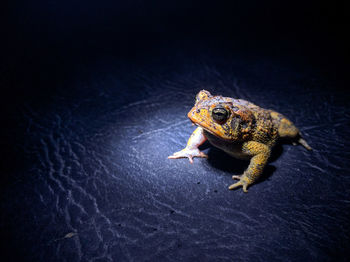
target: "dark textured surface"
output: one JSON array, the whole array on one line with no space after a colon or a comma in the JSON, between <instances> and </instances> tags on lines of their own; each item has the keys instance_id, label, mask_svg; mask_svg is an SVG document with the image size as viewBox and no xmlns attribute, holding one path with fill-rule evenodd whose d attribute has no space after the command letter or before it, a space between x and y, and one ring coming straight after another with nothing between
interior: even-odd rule
<instances>
[{"instance_id":1,"label":"dark textured surface","mask_svg":"<svg viewBox=\"0 0 350 262\"><path fill-rule=\"evenodd\" d=\"M332 54L338 51L324 43L322 57L312 48L296 48L293 41L261 41L261 46L252 47L244 41L227 43L225 37L213 39L211 34L198 37L167 37L145 42L141 51L137 40L150 37L140 34L121 44L114 38L111 44L107 33L99 34L91 30L99 38L87 43L77 21L71 35L48 18L48 14L29 25L15 27L17 33L9 32L15 39L26 38L25 45L18 41L9 42L8 51L1 65L0 83L3 89L2 103L1 170L0 230L3 242L2 256L7 261L17 259L26 261L346 261L350 230L348 219L350 214L349 137L349 92L342 88L347 82L340 77L338 68L343 66L332 55L326 56L325 50ZM299 128L314 150L310 152L299 146L285 145L276 147L262 181L252 186L246 195L242 190L228 191L232 174L241 174L247 166L247 162L236 160L209 145L203 146L210 159L195 159L193 166L186 160L168 160L167 156L183 148L193 129L186 115L194 102L195 93L204 88L215 94L246 99L260 106L273 109L288 116ZM41 21L43 30L46 19L58 35L38 36L34 26ZM107 23L96 24L106 31ZM82 34L76 38L72 35L77 32ZM66 43L72 37L75 43Z\"/></svg>"}]
</instances>

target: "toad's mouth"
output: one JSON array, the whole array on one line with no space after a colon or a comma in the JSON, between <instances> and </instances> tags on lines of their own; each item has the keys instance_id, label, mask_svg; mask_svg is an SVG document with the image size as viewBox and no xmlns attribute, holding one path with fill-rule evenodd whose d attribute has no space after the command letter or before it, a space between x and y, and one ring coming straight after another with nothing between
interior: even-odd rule
<instances>
[{"instance_id":1,"label":"toad's mouth","mask_svg":"<svg viewBox=\"0 0 350 262\"><path fill-rule=\"evenodd\" d=\"M194 125L202 128L211 133L213 133L208 127L208 125L204 124L206 123L196 121L190 117L189 118L192 123L192 125Z\"/></svg>"},{"instance_id":2,"label":"toad's mouth","mask_svg":"<svg viewBox=\"0 0 350 262\"><path fill-rule=\"evenodd\" d=\"M204 129L207 132L223 140L231 141L232 139L229 137L228 137L216 127L214 126L209 125L206 121L198 121L195 119L193 119L189 114L188 116L189 118L192 123L192 125L195 125L199 127Z\"/></svg>"},{"instance_id":3,"label":"toad's mouth","mask_svg":"<svg viewBox=\"0 0 350 262\"><path fill-rule=\"evenodd\" d=\"M211 121L210 122L208 118L211 117L207 114L201 114L199 113L197 108L195 107L188 112L188 117L192 123L193 124L204 129L206 131L216 136L220 137L220 135L217 131L216 128L210 125Z\"/></svg>"},{"instance_id":4,"label":"toad's mouth","mask_svg":"<svg viewBox=\"0 0 350 262\"><path fill-rule=\"evenodd\" d=\"M209 108L199 108L195 106L189 111L187 115L191 122L197 126L202 128L207 132L223 140L232 141L232 137L228 134L228 130L225 130L222 125L215 122L212 118L209 112Z\"/></svg>"}]
</instances>

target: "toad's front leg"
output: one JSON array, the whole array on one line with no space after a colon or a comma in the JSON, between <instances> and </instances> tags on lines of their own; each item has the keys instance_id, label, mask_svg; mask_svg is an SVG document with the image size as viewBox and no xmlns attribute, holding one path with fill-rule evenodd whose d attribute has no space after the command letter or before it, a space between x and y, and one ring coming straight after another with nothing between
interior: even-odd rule
<instances>
[{"instance_id":1,"label":"toad's front leg","mask_svg":"<svg viewBox=\"0 0 350 262\"><path fill-rule=\"evenodd\" d=\"M179 151L168 157L170 159L185 158L189 158L190 163L193 163L193 157L198 157L207 158L208 156L199 150L198 147L206 141L207 139L204 135L203 129L201 127L197 127L190 137L185 148L183 150Z\"/></svg>"},{"instance_id":2,"label":"toad's front leg","mask_svg":"<svg viewBox=\"0 0 350 262\"><path fill-rule=\"evenodd\" d=\"M230 191L231 190L236 188L242 186L244 192L247 192L247 187L256 181L263 172L263 170L267 162L270 155L271 149L264 144L255 141L251 141L243 144L242 148L242 152L252 157L249 165L245 172L240 176L233 176L232 179L238 179L238 182L229 186Z\"/></svg>"}]
</instances>

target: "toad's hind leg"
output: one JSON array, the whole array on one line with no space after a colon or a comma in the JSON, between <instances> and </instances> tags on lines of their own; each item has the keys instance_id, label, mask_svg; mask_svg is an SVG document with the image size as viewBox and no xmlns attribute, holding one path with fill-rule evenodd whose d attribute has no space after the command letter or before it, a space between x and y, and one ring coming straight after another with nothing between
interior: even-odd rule
<instances>
[{"instance_id":1,"label":"toad's hind leg","mask_svg":"<svg viewBox=\"0 0 350 262\"><path fill-rule=\"evenodd\" d=\"M253 141L243 143L242 152L252 157L249 165L246 171L240 176L233 176L232 179L238 179L238 182L229 186L230 191L231 190L236 188L242 186L244 192L247 192L247 187L256 181L261 175L270 155L270 149L267 145Z\"/></svg>"},{"instance_id":2,"label":"toad's hind leg","mask_svg":"<svg viewBox=\"0 0 350 262\"><path fill-rule=\"evenodd\" d=\"M279 137L284 138L291 139L295 141L299 144L306 148L308 150L313 150L303 138L298 128L289 120L282 115L275 112L274 112L279 118L279 126L278 131Z\"/></svg>"}]
</instances>

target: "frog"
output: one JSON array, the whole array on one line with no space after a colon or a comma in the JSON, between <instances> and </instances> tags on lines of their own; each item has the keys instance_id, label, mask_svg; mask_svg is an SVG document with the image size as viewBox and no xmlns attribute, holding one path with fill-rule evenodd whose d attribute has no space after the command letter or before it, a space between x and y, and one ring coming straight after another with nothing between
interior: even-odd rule
<instances>
[{"instance_id":1,"label":"frog","mask_svg":"<svg viewBox=\"0 0 350 262\"><path fill-rule=\"evenodd\" d=\"M190 163L193 164L193 158L208 158L208 155L198 149L206 140L212 145L222 150L234 158L242 159L250 161L246 170L240 175L233 175L231 179L238 180L227 188L231 190L242 187L244 193L248 192L248 187L257 182L263 173L263 171L269 160L273 147L282 140L290 140L293 145L300 145L309 150L313 150L304 139L300 131L287 117L273 110L263 108L243 99L237 99L229 97L224 97L220 95L212 95L208 90L202 90L196 95L195 104L187 115L193 124L197 126L189 138L185 148L167 157L171 159L188 158Z\"/></svg>"}]
</instances>

